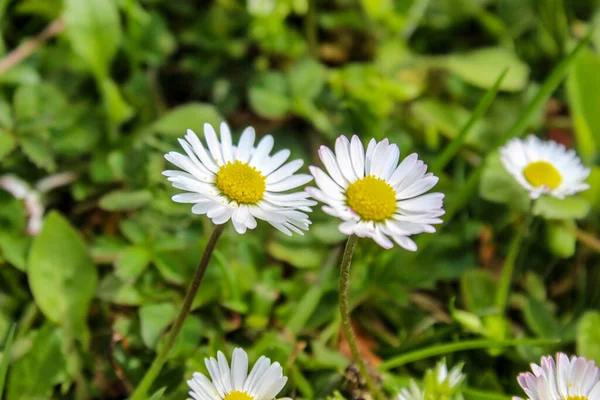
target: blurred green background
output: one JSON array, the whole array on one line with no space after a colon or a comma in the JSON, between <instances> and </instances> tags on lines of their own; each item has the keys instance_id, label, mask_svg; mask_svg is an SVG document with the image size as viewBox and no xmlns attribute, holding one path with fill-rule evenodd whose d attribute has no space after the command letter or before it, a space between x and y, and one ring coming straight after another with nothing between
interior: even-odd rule
<instances>
[{"instance_id":1,"label":"blurred green background","mask_svg":"<svg viewBox=\"0 0 600 400\"><path fill-rule=\"evenodd\" d=\"M160 172L168 168L162 154L179 149L177 140L190 128L201 134L203 123L227 121L237 136L248 125L275 136L275 149L290 148L293 156L317 165L316 148L343 133L398 142L403 156L416 151L442 179L435 190L447 193L445 224L436 235L421 235L416 255L397 248L386 252L367 239L360 241L353 263L353 318L364 356L382 371L390 394L437 362L435 356L392 368L397 356L443 343L474 339L507 340L518 338L556 339L556 344L480 349L447 354L448 363L466 362L465 399L506 399L521 392L514 377L542 355L560 350L600 360L600 244L600 167L600 29L587 36L600 17L598 0L253 0L177 1L155 0L0 0L0 182L26 182L24 200L0 189L0 344L16 322L16 334L10 357L1 356L8 369L4 399L125 399L149 366L169 324L175 316L211 228L208 220L191 214L188 205L172 203L175 192ZM344 241L335 221L316 208L309 234L287 238L264 224L240 237L229 227L220 241L191 314L154 388L166 387L164 399L185 399L186 381L194 371L205 372L203 358L242 345L254 360L263 353L280 362L290 379L283 393L299 399L323 399L338 391L349 400L364 395L350 373L347 345L341 338L337 304L338 264ZM528 197L503 170L494 151L509 138L532 133L574 147L592 172L589 191L564 201L544 200L533 207L536 217L525 232L521 227L529 206ZM506 313L494 306L499 272L505 263L515 263L515 275ZM40 214L45 209L45 225L40 234L28 219ZM467 136L455 155L445 152L461 132Z\"/></svg>"}]
</instances>

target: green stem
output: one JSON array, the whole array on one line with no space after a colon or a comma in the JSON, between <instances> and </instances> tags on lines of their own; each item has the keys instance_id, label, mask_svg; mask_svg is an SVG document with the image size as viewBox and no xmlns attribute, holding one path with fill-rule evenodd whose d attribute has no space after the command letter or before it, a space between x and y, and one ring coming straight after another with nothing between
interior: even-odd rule
<instances>
[{"instance_id":1,"label":"green stem","mask_svg":"<svg viewBox=\"0 0 600 400\"><path fill-rule=\"evenodd\" d=\"M147 393L163 366L167 359L168 354L178 336L184 322L191 309L193 301L199 288L217 242L223 231L225 224L220 225L216 225L210 237L206 246L200 262L197 268L191 284L185 296L181 310L177 318L168 335L166 343L159 351L150 367L130 398L132 400L145 400L147 397Z\"/></svg>"},{"instance_id":2,"label":"green stem","mask_svg":"<svg viewBox=\"0 0 600 400\"><path fill-rule=\"evenodd\" d=\"M314 58L318 58L318 32L317 21L316 0L308 0L308 9L305 18L305 32L307 40L310 55Z\"/></svg>"},{"instance_id":3,"label":"green stem","mask_svg":"<svg viewBox=\"0 0 600 400\"><path fill-rule=\"evenodd\" d=\"M529 225L531 219L529 218L522 222L517 234L515 236L512 241L502 269L501 276L496 295L496 300L495 304L498 309L499 313L504 314L509 294L517 257L520 245L525 231Z\"/></svg>"},{"instance_id":4,"label":"green stem","mask_svg":"<svg viewBox=\"0 0 600 400\"><path fill-rule=\"evenodd\" d=\"M351 323L349 304L350 268L351 266L352 257L358 238L354 234L348 237L340 268L339 303L342 324L345 336L350 348L353 359L359 368L361 374L365 379L369 390L375 399L384 400L385 396L380 392L360 355L355 336Z\"/></svg>"},{"instance_id":5,"label":"green stem","mask_svg":"<svg viewBox=\"0 0 600 400\"><path fill-rule=\"evenodd\" d=\"M402 366L409 363L432 357L448 354L459 351L490 348L519 346L524 345L535 345L535 346L556 344L560 341L553 339L526 339L504 340L477 339L437 345L407 353L391 359L380 365L379 369L385 371Z\"/></svg>"}]
</instances>

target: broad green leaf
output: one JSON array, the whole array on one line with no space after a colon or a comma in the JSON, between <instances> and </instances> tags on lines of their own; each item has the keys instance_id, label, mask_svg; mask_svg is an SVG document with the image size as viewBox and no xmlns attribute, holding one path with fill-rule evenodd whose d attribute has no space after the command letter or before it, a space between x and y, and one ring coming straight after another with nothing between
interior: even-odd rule
<instances>
[{"instance_id":1,"label":"broad green leaf","mask_svg":"<svg viewBox=\"0 0 600 400\"><path fill-rule=\"evenodd\" d=\"M64 17L66 24L66 34L75 52L85 60L98 79L108 77L110 64L121 43L121 25L117 6L115 0L64 0Z\"/></svg>"},{"instance_id":2,"label":"broad green leaf","mask_svg":"<svg viewBox=\"0 0 600 400\"><path fill-rule=\"evenodd\" d=\"M210 123L216 130L224 119L219 112L213 105L204 103L198 103L197 102L184 104L174 108L159 119L152 125L152 130L161 134L182 137L186 134L187 129L193 130L202 138L203 127L205 123Z\"/></svg>"},{"instance_id":3,"label":"broad green leaf","mask_svg":"<svg viewBox=\"0 0 600 400\"><path fill-rule=\"evenodd\" d=\"M600 312L596 311L588 311L579 320L577 328L577 354L592 360L600 360Z\"/></svg>"},{"instance_id":4,"label":"broad green leaf","mask_svg":"<svg viewBox=\"0 0 600 400\"><path fill-rule=\"evenodd\" d=\"M132 284L128 284L121 281L114 275L108 275L102 279L102 280L98 286L96 296L106 302L128 306L134 306L141 305L144 300L144 295Z\"/></svg>"},{"instance_id":5,"label":"broad green leaf","mask_svg":"<svg viewBox=\"0 0 600 400\"><path fill-rule=\"evenodd\" d=\"M326 72L323 66L313 59L305 59L294 64L287 72L287 77L291 93L295 97L299 97L305 99L312 99L318 95L324 86L326 79Z\"/></svg>"},{"instance_id":6,"label":"broad green leaf","mask_svg":"<svg viewBox=\"0 0 600 400\"><path fill-rule=\"evenodd\" d=\"M14 150L17 144L12 133L8 131L0 129L0 160L5 157Z\"/></svg>"},{"instance_id":7,"label":"broad green leaf","mask_svg":"<svg viewBox=\"0 0 600 400\"><path fill-rule=\"evenodd\" d=\"M505 204L511 208L517 210L524 211L528 210L531 202L528 194L506 170L502 164L498 152L494 152L487 157L484 165L480 182L479 191L481 197L489 201Z\"/></svg>"},{"instance_id":8,"label":"broad green leaf","mask_svg":"<svg viewBox=\"0 0 600 400\"><path fill-rule=\"evenodd\" d=\"M478 269L474 269L465 272L461 277L461 285L460 285L462 301L467 310L476 313L482 312L494 306L494 302L496 289L496 284L494 279L488 271Z\"/></svg>"},{"instance_id":9,"label":"broad green leaf","mask_svg":"<svg viewBox=\"0 0 600 400\"><path fill-rule=\"evenodd\" d=\"M34 163L37 167L42 168L49 172L54 172L57 168L52 149L47 142L40 138L32 136L21 137L20 142L21 148L30 161Z\"/></svg>"},{"instance_id":10,"label":"broad green leaf","mask_svg":"<svg viewBox=\"0 0 600 400\"><path fill-rule=\"evenodd\" d=\"M581 219L586 217L590 210L590 205L587 200L579 196L570 196L563 199L559 199L548 195L544 195L537 199L534 203L532 211L534 215L541 216L548 219L557 219L564 220Z\"/></svg>"},{"instance_id":11,"label":"broad green leaf","mask_svg":"<svg viewBox=\"0 0 600 400\"><path fill-rule=\"evenodd\" d=\"M29 256L27 273L30 287L35 301L47 318L53 322L63 326L74 335L81 334L86 326L86 320L91 300L92 300L98 279L96 270L85 243L78 232L74 229L64 217L54 210L47 215L42 232L34 239Z\"/></svg>"},{"instance_id":12,"label":"broad green leaf","mask_svg":"<svg viewBox=\"0 0 600 400\"><path fill-rule=\"evenodd\" d=\"M303 246L300 247L296 245L294 246L274 241L270 241L267 246L267 250L270 255L276 259L284 261L299 268L318 268L321 264L325 255L322 248L318 248Z\"/></svg>"},{"instance_id":13,"label":"broad green leaf","mask_svg":"<svg viewBox=\"0 0 600 400\"><path fill-rule=\"evenodd\" d=\"M148 250L142 247L136 247L132 246L124 250L119 256L115 265L115 273L119 278L125 282L134 282L143 271L147 268L150 263L151 255Z\"/></svg>"},{"instance_id":14,"label":"broad green leaf","mask_svg":"<svg viewBox=\"0 0 600 400\"><path fill-rule=\"evenodd\" d=\"M251 83L248 94L250 105L254 111L262 117L275 119L284 117L290 111L291 105L288 89L288 84L286 78L282 73L274 72L269 72L260 76Z\"/></svg>"},{"instance_id":15,"label":"broad green leaf","mask_svg":"<svg viewBox=\"0 0 600 400\"><path fill-rule=\"evenodd\" d=\"M597 73L600 69L600 57L594 54L591 50L586 48L581 53L571 69L567 78L567 92L572 116L574 121L578 152L584 161L590 163L597 154L600 147L600 106L600 97L596 95L600 90L600 81L596 79Z\"/></svg>"},{"instance_id":16,"label":"broad green leaf","mask_svg":"<svg viewBox=\"0 0 600 400\"><path fill-rule=\"evenodd\" d=\"M9 333L4 342L2 352L2 357L0 361L0 399L4 392L4 386L6 379L8 368L11 358L11 351L12 345L15 335L16 328L16 324L13 324L10 329Z\"/></svg>"},{"instance_id":17,"label":"broad green leaf","mask_svg":"<svg viewBox=\"0 0 600 400\"><path fill-rule=\"evenodd\" d=\"M565 227L559 223L548 221L546 228L546 239L549 248L554 255L561 258L567 258L572 257L575 253L577 240L575 235Z\"/></svg>"},{"instance_id":18,"label":"broad green leaf","mask_svg":"<svg viewBox=\"0 0 600 400\"><path fill-rule=\"evenodd\" d=\"M485 48L462 54L453 54L445 57L441 65L460 77L467 82L484 89L488 89L493 87L499 75L507 68L509 68L508 72L500 85L500 90L514 92L523 90L527 84L529 73L529 66L520 60L514 52L503 48L495 47L493 48Z\"/></svg>"},{"instance_id":19,"label":"broad green leaf","mask_svg":"<svg viewBox=\"0 0 600 400\"><path fill-rule=\"evenodd\" d=\"M31 347L25 355L14 362L9 374L6 400L39 399L49 399L51 395L53 386L59 383L66 373L66 359L62 351L63 339L61 333L57 327L47 324L35 333Z\"/></svg>"},{"instance_id":20,"label":"broad green leaf","mask_svg":"<svg viewBox=\"0 0 600 400\"><path fill-rule=\"evenodd\" d=\"M117 211L130 210L142 207L148 204L152 199L152 193L147 190L128 191L122 190L116 190L105 195L99 200L99 204L102 209L110 211Z\"/></svg>"},{"instance_id":21,"label":"broad green leaf","mask_svg":"<svg viewBox=\"0 0 600 400\"><path fill-rule=\"evenodd\" d=\"M523 310L524 316L528 326L537 336L541 337L550 338L558 336L558 324L554 316L546 304L532 298L529 298Z\"/></svg>"},{"instance_id":22,"label":"broad green leaf","mask_svg":"<svg viewBox=\"0 0 600 400\"><path fill-rule=\"evenodd\" d=\"M173 321L177 314L177 308L171 303L157 303L153 304L144 305L139 309L139 313L141 328L141 336L146 346L153 349L156 345L160 336L167 326Z\"/></svg>"}]
</instances>

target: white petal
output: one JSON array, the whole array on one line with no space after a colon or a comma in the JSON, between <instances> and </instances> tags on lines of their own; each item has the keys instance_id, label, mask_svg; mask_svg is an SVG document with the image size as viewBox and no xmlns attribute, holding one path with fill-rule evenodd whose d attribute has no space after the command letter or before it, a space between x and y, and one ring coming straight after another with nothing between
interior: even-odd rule
<instances>
[{"instance_id":1,"label":"white petal","mask_svg":"<svg viewBox=\"0 0 600 400\"><path fill-rule=\"evenodd\" d=\"M216 163L216 164L220 166L224 165L223 158L221 151L221 147L214 129L210 124L206 123L204 125L204 133L207 144L213 159Z\"/></svg>"},{"instance_id":2,"label":"white petal","mask_svg":"<svg viewBox=\"0 0 600 400\"><path fill-rule=\"evenodd\" d=\"M344 176L349 182L353 182L358 179L351 162L350 153L350 144L347 138L342 135L337 138L335 144L335 152L337 160L340 170Z\"/></svg>"},{"instance_id":3,"label":"white petal","mask_svg":"<svg viewBox=\"0 0 600 400\"><path fill-rule=\"evenodd\" d=\"M197 136L193 130L188 129L185 137L188 142L193 147L194 151L198 156L200 160L207 169L214 173L218 172L219 167L215 162L213 158L209 155Z\"/></svg>"},{"instance_id":4,"label":"white petal","mask_svg":"<svg viewBox=\"0 0 600 400\"><path fill-rule=\"evenodd\" d=\"M237 150L236 159L246 163L249 161L250 157L253 147L255 139L255 130L251 127L247 127L243 132L240 138Z\"/></svg>"},{"instance_id":5,"label":"white petal","mask_svg":"<svg viewBox=\"0 0 600 400\"><path fill-rule=\"evenodd\" d=\"M269 175L266 180L267 185L276 183L280 181L289 177L302 167L304 161L300 159L294 160Z\"/></svg>"},{"instance_id":6,"label":"white petal","mask_svg":"<svg viewBox=\"0 0 600 400\"><path fill-rule=\"evenodd\" d=\"M221 146L224 163L229 163L233 162L233 154L231 133L228 125L223 121L220 126Z\"/></svg>"},{"instance_id":7,"label":"white petal","mask_svg":"<svg viewBox=\"0 0 600 400\"><path fill-rule=\"evenodd\" d=\"M267 158L263 164L259 167L256 168L263 173L263 175L267 176L281 166L289 157L291 153L289 149L284 149Z\"/></svg>"},{"instance_id":8,"label":"white petal","mask_svg":"<svg viewBox=\"0 0 600 400\"><path fill-rule=\"evenodd\" d=\"M249 165L255 167L260 170L264 162L267 158L272 149L274 144L274 138L270 135L265 135L259 142L251 158Z\"/></svg>"},{"instance_id":9,"label":"white petal","mask_svg":"<svg viewBox=\"0 0 600 400\"><path fill-rule=\"evenodd\" d=\"M274 192L279 192L289 190L304 185L312 180L314 178L310 175L306 174L299 174L287 178L279 182L272 184L267 184L267 191Z\"/></svg>"},{"instance_id":10,"label":"white petal","mask_svg":"<svg viewBox=\"0 0 600 400\"><path fill-rule=\"evenodd\" d=\"M353 135L351 142L350 149L351 159L354 170L356 174L359 179L365 177L365 151L362 143L360 139L357 135Z\"/></svg>"},{"instance_id":11,"label":"white petal","mask_svg":"<svg viewBox=\"0 0 600 400\"><path fill-rule=\"evenodd\" d=\"M318 153L321 160L331 178L341 187L348 187L348 181L343 175L338 164L336 157L332 151L326 146L320 146Z\"/></svg>"}]
</instances>

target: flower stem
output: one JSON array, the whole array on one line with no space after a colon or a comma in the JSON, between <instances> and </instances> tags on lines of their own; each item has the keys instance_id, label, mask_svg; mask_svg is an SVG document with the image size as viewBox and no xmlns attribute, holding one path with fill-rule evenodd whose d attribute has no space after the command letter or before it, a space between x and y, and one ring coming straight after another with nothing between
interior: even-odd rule
<instances>
[{"instance_id":1,"label":"flower stem","mask_svg":"<svg viewBox=\"0 0 600 400\"><path fill-rule=\"evenodd\" d=\"M152 364L135 390L129 400L145 400L147 397L147 393L163 366L167 359L168 354L178 336L184 322L191 309L193 301L199 288L217 242L224 229L224 224L220 225L216 225L209 239L190 286L185 296L182 307L178 316L168 335L166 343L159 351Z\"/></svg>"},{"instance_id":2,"label":"flower stem","mask_svg":"<svg viewBox=\"0 0 600 400\"><path fill-rule=\"evenodd\" d=\"M358 238L357 236L353 235L348 237L340 268L339 303L341 318L345 336L350 348L352 356L360 371L360 373L365 379L369 390L376 400L385 400L385 398L378 388L369 372L366 364L361 358L357 344L355 335L351 325L349 305L349 298L350 270L352 257Z\"/></svg>"},{"instance_id":3,"label":"flower stem","mask_svg":"<svg viewBox=\"0 0 600 400\"><path fill-rule=\"evenodd\" d=\"M501 275L496 294L496 306L498 309L500 314L504 314L509 295L509 294L517 257L519 249L524 233L527 229L532 218L528 217L521 224L516 235L515 236L512 241L502 269Z\"/></svg>"}]
</instances>

